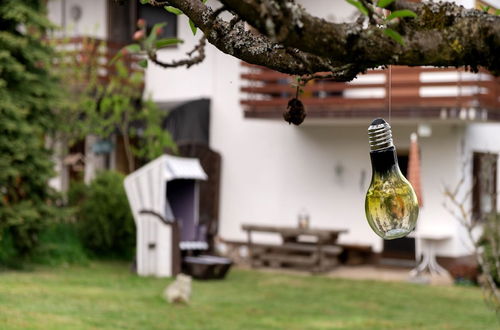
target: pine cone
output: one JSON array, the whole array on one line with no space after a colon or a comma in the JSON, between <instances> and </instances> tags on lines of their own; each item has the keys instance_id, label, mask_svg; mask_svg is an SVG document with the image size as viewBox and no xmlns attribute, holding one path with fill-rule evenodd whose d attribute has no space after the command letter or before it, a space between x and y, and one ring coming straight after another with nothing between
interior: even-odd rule
<instances>
[{"instance_id":1,"label":"pine cone","mask_svg":"<svg viewBox=\"0 0 500 330\"><path fill-rule=\"evenodd\" d=\"M283 113L283 117L285 121L286 121L290 124L299 125L303 122L307 114L304 107L303 103L298 99L297 98L293 98L289 100L287 107L287 111Z\"/></svg>"}]
</instances>

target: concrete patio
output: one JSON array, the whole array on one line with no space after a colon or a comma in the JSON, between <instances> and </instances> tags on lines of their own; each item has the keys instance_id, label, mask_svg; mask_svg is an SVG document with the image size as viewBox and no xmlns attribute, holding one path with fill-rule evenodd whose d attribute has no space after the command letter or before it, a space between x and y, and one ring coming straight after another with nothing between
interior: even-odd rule
<instances>
[{"instance_id":1,"label":"concrete patio","mask_svg":"<svg viewBox=\"0 0 500 330\"><path fill-rule=\"evenodd\" d=\"M379 267L381 266L367 265L351 266L341 265L335 269L322 275L333 278L338 278L358 280L370 280L392 282L408 282L427 285L435 285L446 286L453 285L453 279L448 275L440 275L425 273L416 277L411 277L409 273L411 269L407 268ZM268 273L290 274L306 276L315 276L308 272L288 269L262 268L255 268L255 270ZM237 268L246 269L251 269L248 266L238 265Z\"/></svg>"}]
</instances>

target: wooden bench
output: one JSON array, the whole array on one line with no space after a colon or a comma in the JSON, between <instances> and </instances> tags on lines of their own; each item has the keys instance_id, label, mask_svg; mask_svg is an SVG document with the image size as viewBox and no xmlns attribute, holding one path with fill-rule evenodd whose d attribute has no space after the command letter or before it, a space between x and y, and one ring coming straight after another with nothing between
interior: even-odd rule
<instances>
[{"instance_id":1,"label":"wooden bench","mask_svg":"<svg viewBox=\"0 0 500 330\"><path fill-rule=\"evenodd\" d=\"M280 245L252 244L252 264L255 266L264 266L268 265L275 268L283 267L300 268L305 268L317 272L325 271L334 267L338 264L338 257L343 250L337 246L323 246L293 243L285 243Z\"/></svg>"},{"instance_id":2,"label":"wooden bench","mask_svg":"<svg viewBox=\"0 0 500 330\"><path fill-rule=\"evenodd\" d=\"M276 267L287 267L301 269L306 269L313 272L323 272L331 269L338 264L338 257L342 251L342 248L335 244L339 234L346 231L342 230L298 229L300 228L286 227L247 225L243 225L243 229L247 231L249 254L252 267L261 267L265 266ZM279 233L282 237L283 243L279 245L265 244L257 244L252 241L252 232ZM313 236L317 239L312 242L305 242L300 239L304 236Z\"/></svg>"}]
</instances>

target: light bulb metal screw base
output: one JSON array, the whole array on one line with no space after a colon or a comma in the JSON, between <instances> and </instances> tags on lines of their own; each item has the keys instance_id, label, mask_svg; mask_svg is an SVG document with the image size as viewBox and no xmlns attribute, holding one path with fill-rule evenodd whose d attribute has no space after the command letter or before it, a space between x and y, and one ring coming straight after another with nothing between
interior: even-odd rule
<instances>
[{"instance_id":1,"label":"light bulb metal screw base","mask_svg":"<svg viewBox=\"0 0 500 330\"><path fill-rule=\"evenodd\" d=\"M392 136L391 126L382 118L374 119L368 128L369 143L371 151L376 151L386 149L394 146Z\"/></svg>"}]
</instances>

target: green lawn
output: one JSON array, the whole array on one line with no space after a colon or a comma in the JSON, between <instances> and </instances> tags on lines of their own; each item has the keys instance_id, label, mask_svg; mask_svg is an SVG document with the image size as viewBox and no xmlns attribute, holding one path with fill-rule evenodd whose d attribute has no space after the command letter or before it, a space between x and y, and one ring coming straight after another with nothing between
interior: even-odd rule
<instances>
[{"instance_id":1,"label":"green lawn","mask_svg":"<svg viewBox=\"0 0 500 330\"><path fill-rule=\"evenodd\" d=\"M479 289L460 287L431 287L412 284L332 279L318 276L282 275L242 270L233 270L225 281L194 281L192 303L188 306L170 305L161 299L161 293L169 280L150 278L140 278L130 273L127 265L116 263L96 263L86 267L39 268L32 272L0 272L0 329L20 328L49 329L116 329L120 328L141 329L328 329L336 328L355 329L407 329L411 328L454 329L499 329L494 313L486 308Z\"/></svg>"}]
</instances>

